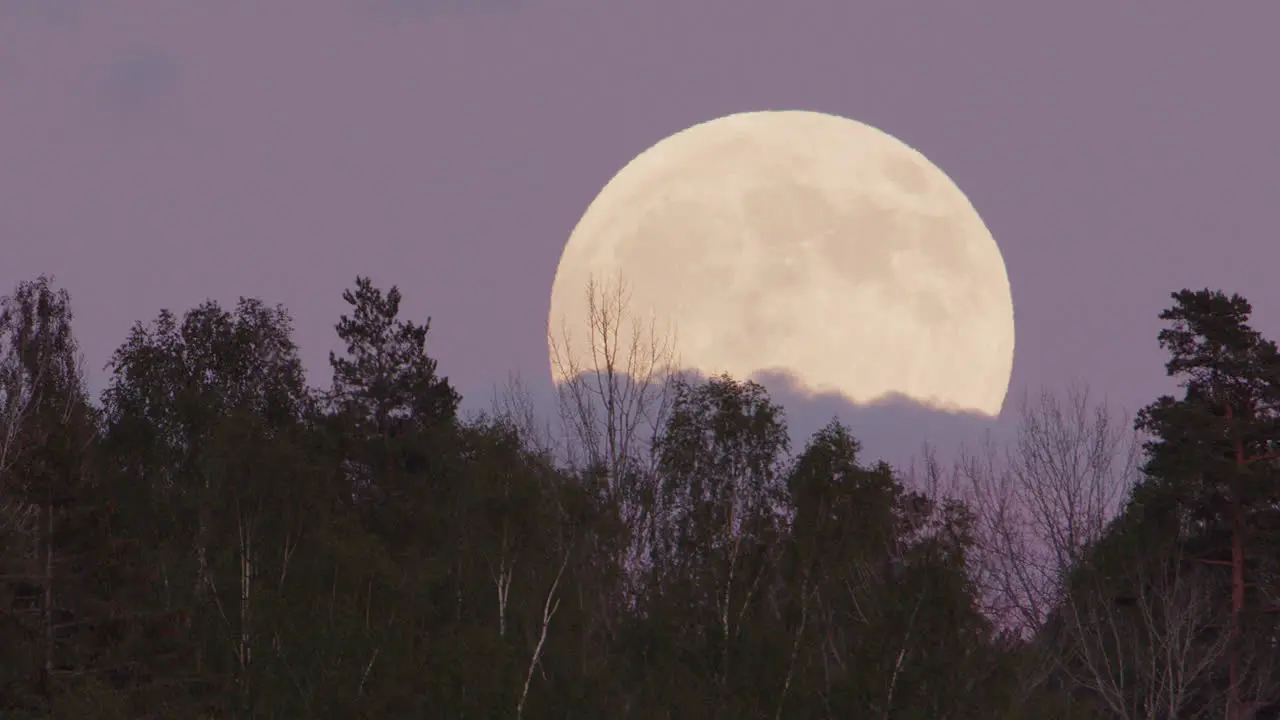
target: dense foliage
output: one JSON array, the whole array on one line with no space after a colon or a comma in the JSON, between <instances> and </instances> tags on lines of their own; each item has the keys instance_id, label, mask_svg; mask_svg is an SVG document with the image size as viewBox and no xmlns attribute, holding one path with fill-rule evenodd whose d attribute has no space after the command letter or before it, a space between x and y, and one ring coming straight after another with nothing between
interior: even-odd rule
<instances>
[{"instance_id":1,"label":"dense foliage","mask_svg":"<svg viewBox=\"0 0 1280 720\"><path fill-rule=\"evenodd\" d=\"M1154 401L1136 419L1146 442L1136 483L1103 472L1126 460L1087 430L1088 414L1029 413L1020 450L996 463L912 474L864 459L850 429L835 420L792 452L784 412L760 385L731 378L666 379L671 392L651 408L631 404L615 424L615 368L589 379L599 392L564 392L570 434L557 449L510 397L499 411L466 421L458 415L459 396L428 354L428 328L399 317L400 294L359 277L335 328L347 351L331 355L332 387L308 389L286 310L245 298L231 311L212 302L136 325L111 359L109 388L95 401L82 383L68 294L39 277L0 300L0 718L8 718L833 718L1145 718L1248 717L1279 698L1277 603L1280 585L1280 353L1248 325L1249 303L1211 291L1176 293L1159 339L1185 392ZM636 440L639 417L652 418L652 435Z\"/></svg>"}]
</instances>

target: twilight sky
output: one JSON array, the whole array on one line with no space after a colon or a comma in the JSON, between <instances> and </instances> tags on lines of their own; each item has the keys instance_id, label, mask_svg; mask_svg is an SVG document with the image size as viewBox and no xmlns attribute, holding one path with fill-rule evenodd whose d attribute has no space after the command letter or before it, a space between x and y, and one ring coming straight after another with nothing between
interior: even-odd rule
<instances>
[{"instance_id":1,"label":"twilight sky","mask_svg":"<svg viewBox=\"0 0 1280 720\"><path fill-rule=\"evenodd\" d=\"M633 156L677 129L737 111L793 108L830 112L874 124L917 148L952 177L983 216L1005 255L1015 305L1017 344L1007 416L1024 388L1060 387L1074 377L1132 410L1166 390L1157 315L1176 288L1209 286L1243 294L1255 304L1255 326L1280 338L1280 238L1275 228L1280 150L1280 97L1271 89L1280 59L1280 4L1165 3L1138 9L1110 1L894 3L841 0L271 0L0 0L0 294L43 272L71 291L91 384L102 388L105 362L135 321L152 319L163 306L182 312L210 297L230 308L241 294L289 306L312 383L325 385L342 292L359 272L405 292L404 315L433 318L429 349L475 409L487 407L493 388L516 370L536 389L549 386L544 333L552 280L563 242L596 193Z\"/></svg>"}]
</instances>

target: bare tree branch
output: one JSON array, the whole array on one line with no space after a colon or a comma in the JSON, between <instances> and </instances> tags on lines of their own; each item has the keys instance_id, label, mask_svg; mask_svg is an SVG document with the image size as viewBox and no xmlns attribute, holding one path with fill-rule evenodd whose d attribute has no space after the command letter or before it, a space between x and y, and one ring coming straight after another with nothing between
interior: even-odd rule
<instances>
[{"instance_id":1,"label":"bare tree branch","mask_svg":"<svg viewBox=\"0 0 1280 720\"><path fill-rule=\"evenodd\" d=\"M585 341L562 321L558 335L549 333L553 375L557 384L561 414L573 459L585 466L603 466L612 481L617 479L626 462L639 462L647 468L652 465L651 442L660 430L671 401L671 389L676 369L674 330L661 331L656 318L641 319L632 313L629 287L620 275L603 282L592 276L585 291L589 318Z\"/></svg>"},{"instance_id":2,"label":"bare tree branch","mask_svg":"<svg viewBox=\"0 0 1280 720\"><path fill-rule=\"evenodd\" d=\"M535 669L538 665L548 632L549 624L560 604L560 600L556 595L559 583L569 560L569 552L566 550L561 564L546 597L539 639L532 654L530 663L516 711L517 720L522 719L530 685Z\"/></svg>"},{"instance_id":3,"label":"bare tree branch","mask_svg":"<svg viewBox=\"0 0 1280 720\"><path fill-rule=\"evenodd\" d=\"M1039 631L1050 611L1063 600L1065 579L1119 511L1137 478L1142 438L1130 428L1127 417L1109 407L1106 401L1093 402L1086 387L1072 384L1062 398L1044 389L1033 403L1024 397L1016 437L1002 452L989 437L978 454L962 452L951 474L949 491L975 508L977 545L971 568L982 590L986 613L1000 626L1026 638ZM930 457L932 475L940 472Z\"/></svg>"},{"instance_id":4,"label":"bare tree branch","mask_svg":"<svg viewBox=\"0 0 1280 720\"><path fill-rule=\"evenodd\" d=\"M630 542L620 549L618 561L629 584L626 592L634 592L637 574L644 564L650 542L662 515L655 485L656 458L653 451L674 398L674 384L678 377L673 328L661 328L656 318L638 316L630 306L631 294L621 274L603 281L592 276L585 291L588 314L586 328L569 328L563 318L558 331L547 333L562 429L561 450L570 467L582 471L603 472L608 499L620 510L622 523L631 530Z\"/></svg>"},{"instance_id":5,"label":"bare tree branch","mask_svg":"<svg viewBox=\"0 0 1280 720\"><path fill-rule=\"evenodd\" d=\"M1065 599L1061 612L1066 634L1051 651L1056 668L1079 687L1087 690L1117 718L1134 719L1158 716L1191 720L1220 716L1221 708L1203 699L1217 694L1210 683L1225 658L1229 636L1221 630L1227 622L1223 607L1214 601L1218 589L1204 567L1190 563L1177 548L1170 553L1158 553L1154 560L1137 555L1127 558L1128 574L1115 580L1097 576Z\"/></svg>"}]
</instances>

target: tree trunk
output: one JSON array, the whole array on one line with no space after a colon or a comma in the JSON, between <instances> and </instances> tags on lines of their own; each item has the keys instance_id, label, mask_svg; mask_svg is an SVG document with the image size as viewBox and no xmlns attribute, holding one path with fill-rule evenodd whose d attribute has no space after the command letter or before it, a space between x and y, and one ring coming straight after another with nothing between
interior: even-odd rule
<instances>
[{"instance_id":1,"label":"tree trunk","mask_svg":"<svg viewBox=\"0 0 1280 720\"><path fill-rule=\"evenodd\" d=\"M1229 682L1227 716L1228 720L1241 720L1239 662L1241 630L1241 615L1244 604L1244 546L1243 537L1245 530L1244 509L1240 491L1239 473L1243 471L1246 462L1242 441L1237 437L1235 441L1235 451L1237 466L1237 475L1233 480L1233 496L1231 500L1232 566L1232 604L1228 643L1229 663ZM1231 408L1227 406L1227 418L1232 418Z\"/></svg>"},{"instance_id":2,"label":"tree trunk","mask_svg":"<svg viewBox=\"0 0 1280 720\"><path fill-rule=\"evenodd\" d=\"M1255 462L1280 458L1280 453L1271 452L1251 457L1246 456L1243 441L1236 430L1232 408L1229 403L1224 403L1225 413L1233 434L1236 466L1237 471L1233 481L1230 515L1232 534L1232 609L1229 633L1229 682L1227 720L1243 720L1243 708L1240 698L1240 667L1239 656L1241 649L1242 630L1241 625L1245 596L1244 537L1247 531L1244 502L1239 477L1246 465Z\"/></svg>"},{"instance_id":3,"label":"tree trunk","mask_svg":"<svg viewBox=\"0 0 1280 720\"><path fill-rule=\"evenodd\" d=\"M51 692L51 684L53 675L54 637L53 576L53 546L54 512L52 500L52 491L50 487L47 491L45 512L46 516L44 544L45 565L44 570L44 632L45 636L44 649L43 676L46 692Z\"/></svg>"},{"instance_id":4,"label":"tree trunk","mask_svg":"<svg viewBox=\"0 0 1280 720\"><path fill-rule=\"evenodd\" d=\"M245 522L237 501L237 510L239 529L240 559L240 637L238 657L240 668L240 686L243 706L248 710L250 691L249 671L251 660L251 604L252 552L252 525Z\"/></svg>"}]
</instances>

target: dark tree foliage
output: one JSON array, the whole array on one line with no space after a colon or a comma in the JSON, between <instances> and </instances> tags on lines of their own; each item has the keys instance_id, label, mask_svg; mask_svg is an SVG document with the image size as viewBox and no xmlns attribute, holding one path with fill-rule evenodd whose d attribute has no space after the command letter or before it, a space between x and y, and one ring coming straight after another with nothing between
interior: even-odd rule
<instances>
[{"instance_id":1,"label":"dark tree foliage","mask_svg":"<svg viewBox=\"0 0 1280 720\"><path fill-rule=\"evenodd\" d=\"M1238 464L1236 454L1237 441L1246 458L1266 456L1280 449L1280 354L1275 343L1266 339L1247 324L1252 307L1243 298L1206 290L1194 292L1185 290L1174 294L1175 305L1159 316L1172 324L1159 333L1159 344L1171 354L1165 369L1186 389L1183 399L1165 395L1139 413L1137 426L1151 435L1146 469L1153 493L1158 485L1187 506L1190 521L1204 528L1222 523L1228 501L1237 491L1244 506L1265 507L1280 502L1280 483L1275 482L1274 463Z\"/></svg>"},{"instance_id":2,"label":"dark tree foliage","mask_svg":"<svg viewBox=\"0 0 1280 720\"><path fill-rule=\"evenodd\" d=\"M428 356L425 347L431 319L420 325L399 319L401 294L394 285L385 295L366 277L357 277L355 290L344 290L343 300L352 307L353 316L342 315L337 325L337 335L347 346L347 358L331 353L330 360L334 375L332 398L346 410L355 414L361 423L369 423L377 434L388 433L392 418L406 417L425 423L453 421L460 398L446 380L436 374L436 361Z\"/></svg>"},{"instance_id":3,"label":"dark tree foliage","mask_svg":"<svg viewBox=\"0 0 1280 720\"><path fill-rule=\"evenodd\" d=\"M1060 654L1063 674L1084 686L1077 694L1126 717L1147 717L1156 712L1175 717L1247 717L1246 710L1273 700L1280 689L1277 679L1276 616L1263 612L1276 596L1274 559L1280 546L1266 531L1280 499L1274 452L1280 439L1280 357L1275 344L1247 325L1252 308L1244 298L1208 290L1174 292L1173 305L1159 316L1169 325L1158 334L1159 345L1170 354L1165 369L1183 388L1182 397L1162 396L1139 412L1134 425L1147 435L1143 475L1120 516L1067 580L1067 598L1048 624L1043 640Z\"/></svg>"},{"instance_id":4,"label":"dark tree foliage","mask_svg":"<svg viewBox=\"0 0 1280 720\"><path fill-rule=\"evenodd\" d=\"M117 500L95 466L100 417L88 401L79 368L69 295L43 277L18 286L11 296L0 298L0 437L0 631L5 652L1 653L0 714L74 712L93 705L84 698L97 692L102 678L127 676L131 669L120 648L137 640L147 623L133 601L141 578L136 561L136 537L121 525Z\"/></svg>"},{"instance_id":5,"label":"dark tree foliage","mask_svg":"<svg viewBox=\"0 0 1280 720\"><path fill-rule=\"evenodd\" d=\"M1237 498L1247 527L1248 635L1238 645L1251 708L1268 698L1275 629L1260 618L1277 585L1280 536L1274 462L1262 458L1275 450L1280 365L1275 346L1248 327L1248 303L1216 292L1178 292L1160 339L1186 395L1158 399L1138 420L1150 436L1144 479L1106 535L1063 580L1060 602L1038 636L1014 638L983 612L979 546L984 519L963 497L912 484L887 464L865 462L851 430L835 420L791 454L784 412L760 385L727 377L675 385L675 399L652 447L653 469L624 509L599 471L560 463L512 417L458 418L459 397L427 351L428 326L400 318L401 294L362 277L342 296L351 309L335 326L346 353L332 355L333 384L323 391L306 387L287 312L249 298L228 311L211 302L134 327L111 359L109 386L95 407L79 376L69 296L43 277L0 301L0 716L18 718L773 718L1125 718L1221 716L1229 675L1220 641L1230 629L1231 576L1211 562L1231 560ZM1142 692L1154 664L1134 664L1145 647L1172 659L1169 628L1188 617L1179 603L1201 591L1217 621L1196 625L1178 657L1207 668L1191 677L1177 714ZM1108 695L1098 675L1113 670L1123 691Z\"/></svg>"},{"instance_id":6,"label":"dark tree foliage","mask_svg":"<svg viewBox=\"0 0 1280 720\"><path fill-rule=\"evenodd\" d=\"M446 379L436 374L436 361L425 353L430 320L420 325L399 318L401 295L395 286L385 293L374 286L369 278L357 277L355 290L344 290L343 300L352 307L352 315L342 315L335 329L347 348L345 356L329 354L334 380L327 398L331 409L326 424L331 431L353 503L360 507L369 525L399 547L409 546L419 526L430 524L414 514L423 507L448 505L447 499L438 495L450 489L440 479L449 461L445 447L453 442L459 396ZM435 478L434 484L421 481L430 475Z\"/></svg>"}]
</instances>

